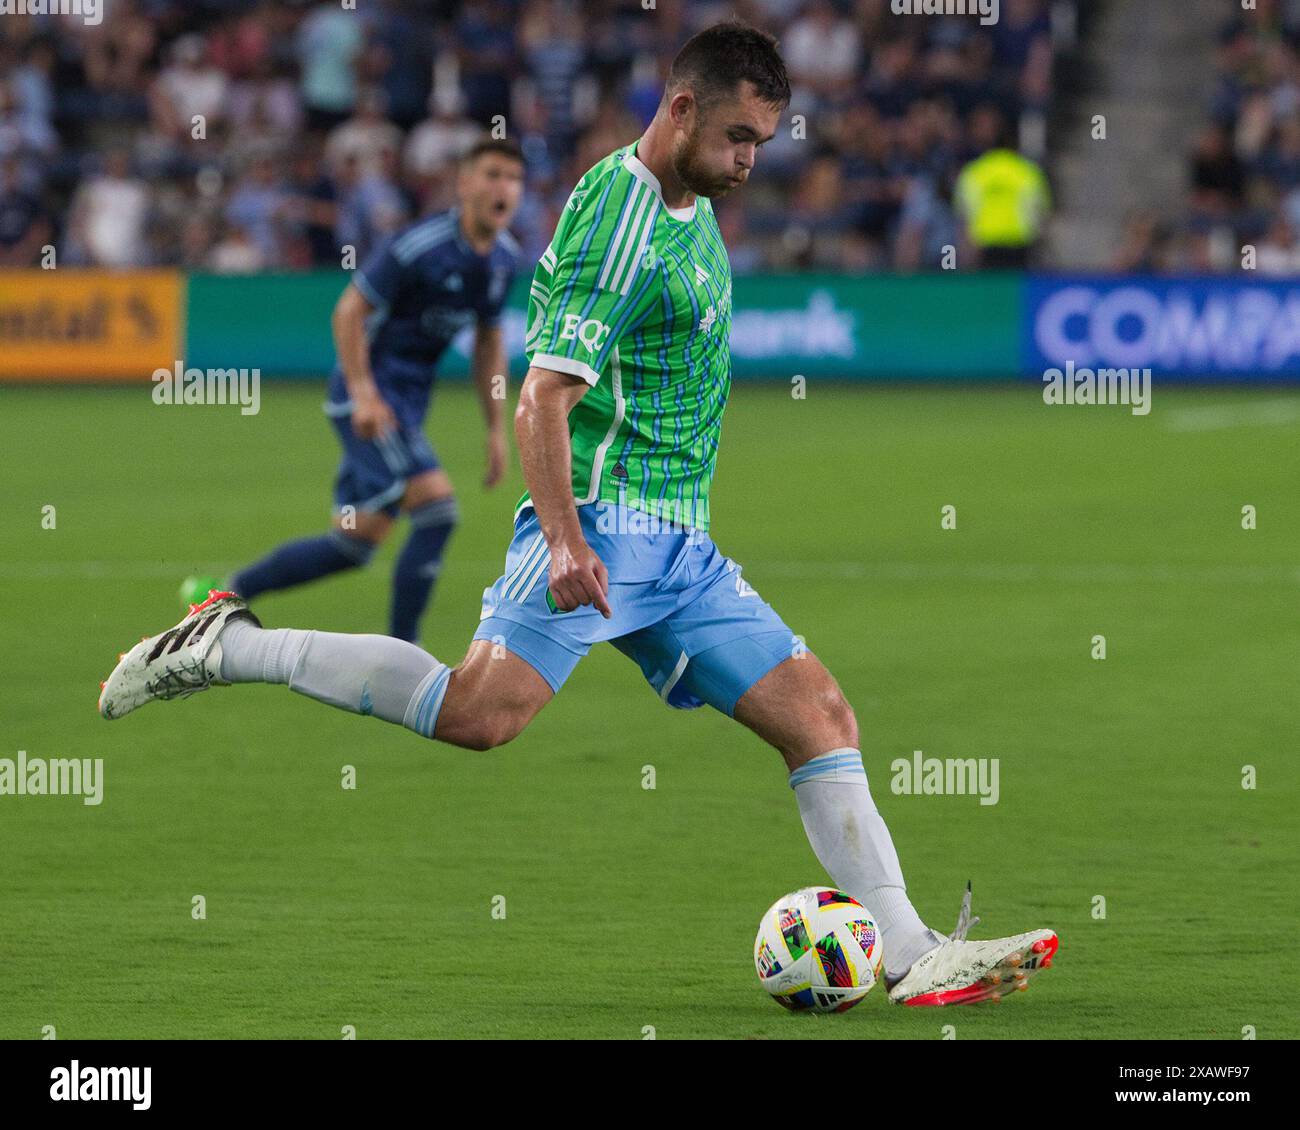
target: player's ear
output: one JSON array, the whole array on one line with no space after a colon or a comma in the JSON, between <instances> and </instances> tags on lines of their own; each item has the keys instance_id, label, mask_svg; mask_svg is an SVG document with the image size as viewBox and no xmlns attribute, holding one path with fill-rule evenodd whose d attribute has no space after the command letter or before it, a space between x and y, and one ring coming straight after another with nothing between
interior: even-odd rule
<instances>
[{"instance_id":1,"label":"player's ear","mask_svg":"<svg viewBox=\"0 0 1300 1130\"><path fill-rule=\"evenodd\" d=\"M673 95L669 102L668 110L670 120L675 127L689 131L692 125L694 116L698 114L698 104L692 91L688 88L680 91Z\"/></svg>"}]
</instances>

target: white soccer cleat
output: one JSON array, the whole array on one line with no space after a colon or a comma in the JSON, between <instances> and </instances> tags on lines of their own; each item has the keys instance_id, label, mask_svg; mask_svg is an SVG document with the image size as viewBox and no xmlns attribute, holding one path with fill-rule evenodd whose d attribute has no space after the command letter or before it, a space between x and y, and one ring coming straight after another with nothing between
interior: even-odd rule
<instances>
[{"instance_id":1,"label":"white soccer cleat","mask_svg":"<svg viewBox=\"0 0 1300 1130\"><path fill-rule=\"evenodd\" d=\"M980 920L970 916L971 891L968 883L957 925L952 935L922 957L889 990L889 1001L912 1006L934 1006L970 1004L986 1001L997 1003L1005 996L1027 989L1030 977L1051 965L1059 944L1055 931L1045 929L984 941L967 941L966 932Z\"/></svg>"},{"instance_id":2,"label":"white soccer cleat","mask_svg":"<svg viewBox=\"0 0 1300 1130\"><path fill-rule=\"evenodd\" d=\"M149 701L186 697L215 685L226 685L219 677L221 661L220 632L232 618L245 618L260 627L260 623L249 610L244 600L232 593L213 589L203 603L190 606L188 614L176 626L157 636L148 637L120 656L116 667L102 686L97 709L103 718L114 721Z\"/></svg>"}]
</instances>

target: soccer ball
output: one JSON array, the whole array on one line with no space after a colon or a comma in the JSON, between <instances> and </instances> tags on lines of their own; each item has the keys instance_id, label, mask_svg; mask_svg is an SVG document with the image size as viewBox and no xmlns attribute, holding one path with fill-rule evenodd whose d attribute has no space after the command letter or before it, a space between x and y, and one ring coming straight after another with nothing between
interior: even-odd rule
<instances>
[{"instance_id":1,"label":"soccer ball","mask_svg":"<svg viewBox=\"0 0 1300 1130\"><path fill-rule=\"evenodd\" d=\"M222 584L219 579L209 576L198 575L185 578L180 587L178 594L181 605L185 607L196 604L200 604L207 600L209 591L215 589L221 589Z\"/></svg>"},{"instance_id":2,"label":"soccer ball","mask_svg":"<svg viewBox=\"0 0 1300 1130\"><path fill-rule=\"evenodd\" d=\"M859 902L843 892L828 887L808 887L777 900L761 919L755 945L755 964L760 984L780 1005L794 1011L843 1012L860 1002L883 975L883 948L879 930L872 916Z\"/></svg>"}]
</instances>

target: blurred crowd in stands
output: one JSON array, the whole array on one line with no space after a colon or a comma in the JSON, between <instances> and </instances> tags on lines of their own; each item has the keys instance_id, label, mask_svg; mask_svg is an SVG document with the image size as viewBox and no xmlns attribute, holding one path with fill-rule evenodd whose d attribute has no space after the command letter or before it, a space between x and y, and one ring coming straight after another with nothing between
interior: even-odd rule
<instances>
[{"instance_id":1,"label":"blurred crowd in stands","mask_svg":"<svg viewBox=\"0 0 1300 1130\"><path fill-rule=\"evenodd\" d=\"M1219 34L1214 90L1204 126L1194 140L1188 160L1189 195L1182 215L1148 212L1130 217L1125 240L1112 266L1127 271L1221 273L1250 270L1272 275L1300 275L1300 0L1254 0L1251 9L1238 8Z\"/></svg>"},{"instance_id":2,"label":"blurred crowd in stands","mask_svg":"<svg viewBox=\"0 0 1300 1130\"><path fill-rule=\"evenodd\" d=\"M766 269L884 270L932 268L961 236L953 186L966 163L1004 142L1040 162L1053 94L1053 15L1075 0L1002 0L999 22L985 28L976 16L895 16L887 0L324 0L103 0L103 20L94 26L75 16L0 18L0 265L35 265L47 243L56 247L59 265L166 266L223 272L280 271L339 265L342 245L365 251L416 216L453 203L455 158L496 121L524 147L528 189L515 228L529 257L541 254L572 185L601 156L636 137L654 112L673 53L697 29L735 14L778 34L791 76L794 99L751 184L717 208L737 274ZM1245 24L1225 45L1223 89L1216 125L1199 152L1195 220L1207 230L1258 205L1255 189L1265 183L1274 198L1257 215L1275 239L1300 209L1300 98L1293 45Z\"/></svg>"}]
</instances>

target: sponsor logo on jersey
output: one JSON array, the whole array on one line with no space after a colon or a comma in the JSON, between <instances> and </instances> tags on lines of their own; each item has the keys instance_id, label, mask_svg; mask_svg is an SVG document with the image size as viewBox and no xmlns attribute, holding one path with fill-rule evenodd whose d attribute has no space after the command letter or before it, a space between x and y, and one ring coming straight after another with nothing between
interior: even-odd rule
<instances>
[{"instance_id":1,"label":"sponsor logo on jersey","mask_svg":"<svg viewBox=\"0 0 1300 1130\"><path fill-rule=\"evenodd\" d=\"M433 306L425 309L420 316L420 328L428 335L439 338L450 338L474 320L474 311L467 309L454 309L445 307Z\"/></svg>"},{"instance_id":2,"label":"sponsor logo on jersey","mask_svg":"<svg viewBox=\"0 0 1300 1130\"><path fill-rule=\"evenodd\" d=\"M610 327L595 319L582 319L580 314L567 314L564 318L560 336L561 340L578 340L592 353L599 352L610 332Z\"/></svg>"}]
</instances>

